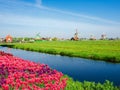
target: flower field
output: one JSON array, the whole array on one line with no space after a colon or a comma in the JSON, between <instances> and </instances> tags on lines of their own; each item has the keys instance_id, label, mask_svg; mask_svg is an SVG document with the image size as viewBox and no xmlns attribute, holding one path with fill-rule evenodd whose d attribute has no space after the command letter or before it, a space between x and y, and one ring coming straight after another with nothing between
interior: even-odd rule
<instances>
[{"instance_id":1,"label":"flower field","mask_svg":"<svg viewBox=\"0 0 120 90\"><path fill-rule=\"evenodd\" d=\"M20 58L16 57L11 54L2 52L1 50L0 52L0 88L3 90L64 90L66 86L67 78L63 78L63 74L62 73L55 70L53 70L48 66L44 64L36 63L35 63L31 61L24 60Z\"/></svg>"}]
</instances>

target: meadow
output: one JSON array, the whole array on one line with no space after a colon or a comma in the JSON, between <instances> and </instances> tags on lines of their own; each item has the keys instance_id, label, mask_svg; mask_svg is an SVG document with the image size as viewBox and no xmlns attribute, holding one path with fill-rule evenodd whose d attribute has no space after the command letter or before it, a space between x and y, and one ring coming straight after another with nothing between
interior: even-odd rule
<instances>
[{"instance_id":1,"label":"meadow","mask_svg":"<svg viewBox=\"0 0 120 90\"><path fill-rule=\"evenodd\" d=\"M6 44L2 45L5 46L7 45L8 47L17 48L25 50L40 52L45 53L54 54L58 54L63 56L78 57L92 59L97 60L101 60L109 62L118 63L120 62L120 40L98 40L94 41L90 40L85 40L87 41L45 41L30 43L18 43Z\"/></svg>"}]
</instances>

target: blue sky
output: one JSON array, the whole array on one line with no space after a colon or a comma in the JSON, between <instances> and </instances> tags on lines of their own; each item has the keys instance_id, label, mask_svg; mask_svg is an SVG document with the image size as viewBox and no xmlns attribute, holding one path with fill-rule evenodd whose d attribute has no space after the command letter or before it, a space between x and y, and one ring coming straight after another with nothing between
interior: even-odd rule
<instances>
[{"instance_id":1,"label":"blue sky","mask_svg":"<svg viewBox=\"0 0 120 90\"><path fill-rule=\"evenodd\" d=\"M67 38L71 38L74 34L76 29L78 29L80 39L85 37L89 39L90 35L94 35L96 38L100 38L101 34L106 34L108 38L113 37L120 37L120 0L0 0L0 37L4 37L8 34L12 35L14 37L35 37L36 33L40 33L41 37L54 37Z\"/></svg>"}]
</instances>

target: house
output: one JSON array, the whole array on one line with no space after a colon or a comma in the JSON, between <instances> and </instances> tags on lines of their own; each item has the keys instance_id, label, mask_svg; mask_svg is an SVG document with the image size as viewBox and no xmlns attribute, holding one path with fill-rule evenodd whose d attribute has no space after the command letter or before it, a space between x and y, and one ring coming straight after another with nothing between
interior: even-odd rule
<instances>
[{"instance_id":1,"label":"house","mask_svg":"<svg viewBox=\"0 0 120 90\"><path fill-rule=\"evenodd\" d=\"M8 42L12 42L13 38L11 37L13 36L7 35L5 39L7 43Z\"/></svg>"},{"instance_id":2,"label":"house","mask_svg":"<svg viewBox=\"0 0 120 90\"><path fill-rule=\"evenodd\" d=\"M6 40L4 38L0 38L0 42L4 42Z\"/></svg>"},{"instance_id":3,"label":"house","mask_svg":"<svg viewBox=\"0 0 120 90\"><path fill-rule=\"evenodd\" d=\"M94 35L90 35L90 39L88 40L96 40L96 37Z\"/></svg>"}]
</instances>

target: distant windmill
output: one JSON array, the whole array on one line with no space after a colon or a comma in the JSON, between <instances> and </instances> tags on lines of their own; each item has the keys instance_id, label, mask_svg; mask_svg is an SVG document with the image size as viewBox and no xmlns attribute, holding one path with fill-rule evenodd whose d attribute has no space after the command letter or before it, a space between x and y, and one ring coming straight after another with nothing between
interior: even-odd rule
<instances>
[{"instance_id":1,"label":"distant windmill","mask_svg":"<svg viewBox=\"0 0 120 90\"><path fill-rule=\"evenodd\" d=\"M40 37L40 33L37 33L35 37L36 40L38 40L42 37Z\"/></svg>"},{"instance_id":2,"label":"distant windmill","mask_svg":"<svg viewBox=\"0 0 120 90\"><path fill-rule=\"evenodd\" d=\"M74 35L75 36L70 39L72 40L77 40L75 41L79 40L78 35L78 30L76 28L76 31Z\"/></svg>"},{"instance_id":3,"label":"distant windmill","mask_svg":"<svg viewBox=\"0 0 120 90\"><path fill-rule=\"evenodd\" d=\"M106 38L106 34L102 34L101 36L101 40L105 40Z\"/></svg>"},{"instance_id":4,"label":"distant windmill","mask_svg":"<svg viewBox=\"0 0 120 90\"><path fill-rule=\"evenodd\" d=\"M78 38L78 30L76 28L76 33L74 34L74 38Z\"/></svg>"}]
</instances>

